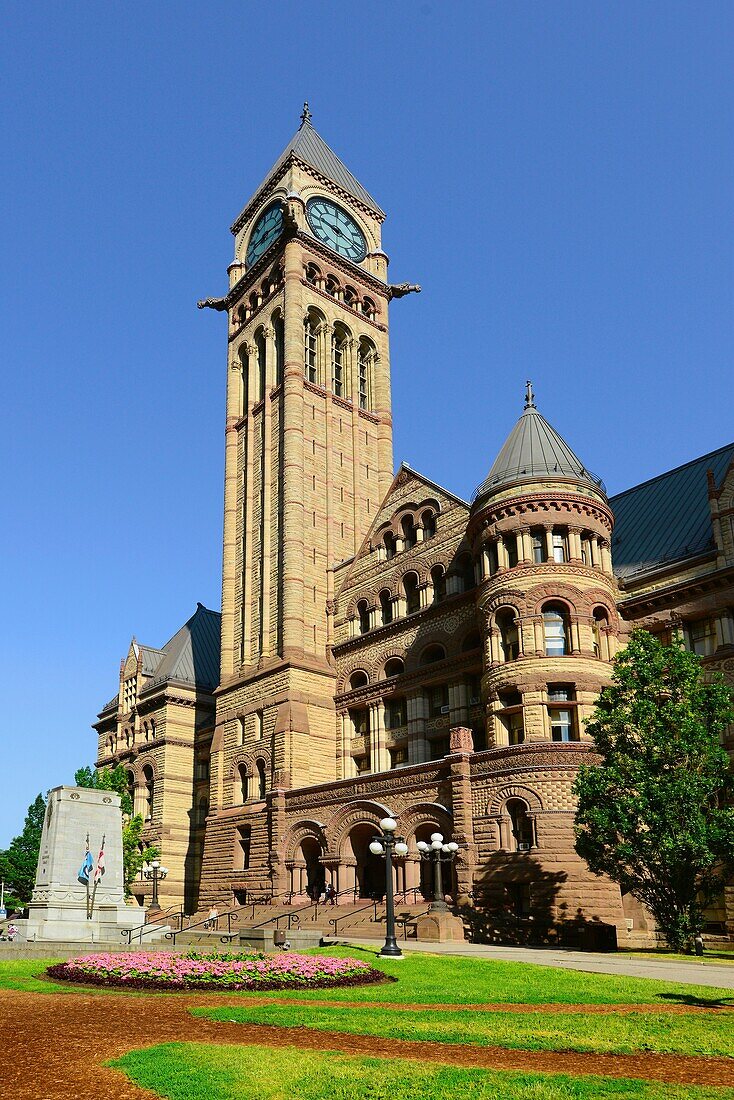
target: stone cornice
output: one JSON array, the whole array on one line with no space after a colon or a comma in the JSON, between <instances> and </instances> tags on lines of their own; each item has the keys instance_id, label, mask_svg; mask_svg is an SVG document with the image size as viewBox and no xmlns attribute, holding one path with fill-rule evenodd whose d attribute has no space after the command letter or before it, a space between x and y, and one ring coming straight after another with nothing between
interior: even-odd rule
<instances>
[{"instance_id":1,"label":"stone cornice","mask_svg":"<svg viewBox=\"0 0 734 1100\"><path fill-rule=\"evenodd\" d=\"M368 205L344 189L292 152L285 161L277 173L269 177L252 197L230 227L230 232L235 236L248 220L257 210L275 191L279 182L283 179L290 167L296 164L312 176L326 189L330 191L344 202L355 205L360 211L375 220L381 225L386 214Z\"/></svg>"},{"instance_id":2,"label":"stone cornice","mask_svg":"<svg viewBox=\"0 0 734 1100\"><path fill-rule=\"evenodd\" d=\"M473 534L478 527L519 517L528 522L524 525L533 526L533 517L538 517L552 508L573 510L582 515L593 516L611 533L614 522L613 514L610 507L598 500L579 493L550 491L546 493L536 493L505 498L494 503L489 503L477 511L470 520L468 531Z\"/></svg>"},{"instance_id":3,"label":"stone cornice","mask_svg":"<svg viewBox=\"0 0 734 1100\"><path fill-rule=\"evenodd\" d=\"M619 609L623 615L659 610L678 605L688 596L692 598L730 586L734 581L734 567L729 566L700 576L691 577L665 587L623 597L619 602ZM669 566L668 568L649 572L644 576L648 583L668 572L678 572L709 560L716 560L716 551ZM625 589L631 587L632 582L628 579L622 583Z\"/></svg>"}]
</instances>

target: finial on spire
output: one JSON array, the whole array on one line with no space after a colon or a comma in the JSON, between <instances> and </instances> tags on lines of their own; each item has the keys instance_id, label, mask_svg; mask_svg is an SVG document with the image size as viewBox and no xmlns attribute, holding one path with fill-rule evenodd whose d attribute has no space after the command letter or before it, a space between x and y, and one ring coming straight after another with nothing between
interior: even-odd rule
<instances>
[{"instance_id":1,"label":"finial on spire","mask_svg":"<svg viewBox=\"0 0 734 1100\"><path fill-rule=\"evenodd\" d=\"M528 380L526 383L525 409L535 407L534 399L534 395L531 381Z\"/></svg>"},{"instance_id":2,"label":"finial on spire","mask_svg":"<svg viewBox=\"0 0 734 1100\"><path fill-rule=\"evenodd\" d=\"M308 101L304 101L304 105L303 110L301 116L301 128L306 122L311 123L312 115L309 106Z\"/></svg>"}]
</instances>

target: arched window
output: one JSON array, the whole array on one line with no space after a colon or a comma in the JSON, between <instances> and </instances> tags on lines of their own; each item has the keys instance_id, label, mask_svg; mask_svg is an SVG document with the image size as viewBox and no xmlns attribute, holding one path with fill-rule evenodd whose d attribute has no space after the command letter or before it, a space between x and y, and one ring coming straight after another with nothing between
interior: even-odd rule
<instances>
[{"instance_id":1,"label":"arched window","mask_svg":"<svg viewBox=\"0 0 734 1100\"><path fill-rule=\"evenodd\" d=\"M312 285L317 286L321 277L321 273L316 264L309 263L306 268L305 275L306 281Z\"/></svg>"},{"instance_id":2,"label":"arched window","mask_svg":"<svg viewBox=\"0 0 734 1100\"><path fill-rule=\"evenodd\" d=\"M245 324L246 318L246 313L244 305L240 305L237 310L236 317L236 322L239 327Z\"/></svg>"},{"instance_id":3,"label":"arched window","mask_svg":"<svg viewBox=\"0 0 734 1100\"><path fill-rule=\"evenodd\" d=\"M354 287L347 285L344 289L344 301L346 305L353 309L358 307L359 300L358 295Z\"/></svg>"},{"instance_id":4,"label":"arched window","mask_svg":"<svg viewBox=\"0 0 734 1100\"><path fill-rule=\"evenodd\" d=\"M436 603L442 602L446 596L446 581L444 567L440 564L433 567L430 574L433 586L433 598Z\"/></svg>"},{"instance_id":5,"label":"arched window","mask_svg":"<svg viewBox=\"0 0 734 1100\"><path fill-rule=\"evenodd\" d=\"M360 634L366 634L370 629L370 617L369 606L366 600L361 600L357 606L357 614L359 622L359 630Z\"/></svg>"},{"instance_id":6,"label":"arched window","mask_svg":"<svg viewBox=\"0 0 734 1100\"><path fill-rule=\"evenodd\" d=\"M432 538L436 532L436 515L428 509L421 514L421 522L424 532L424 539Z\"/></svg>"},{"instance_id":7,"label":"arched window","mask_svg":"<svg viewBox=\"0 0 734 1100\"><path fill-rule=\"evenodd\" d=\"M376 307L374 302L370 297L365 297L362 302L362 311L364 315L371 319L375 318L376 312Z\"/></svg>"},{"instance_id":8,"label":"arched window","mask_svg":"<svg viewBox=\"0 0 734 1100\"><path fill-rule=\"evenodd\" d=\"M261 327L256 333L254 339L256 349L258 370L257 392L256 399L258 402L264 398L266 390L266 343L264 331Z\"/></svg>"},{"instance_id":9,"label":"arched window","mask_svg":"<svg viewBox=\"0 0 734 1100\"><path fill-rule=\"evenodd\" d=\"M249 779L245 764L240 764L237 771L235 794L237 802L242 803L246 802L249 797Z\"/></svg>"},{"instance_id":10,"label":"arched window","mask_svg":"<svg viewBox=\"0 0 734 1100\"><path fill-rule=\"evenodd\" d=\"M446 658L446 652L443 646L437 643L434 643L426 647L422 653L420 659L420 665L427 665L441 661Z\"/></svg>"},{"instance_id":11,"label":"arched window","mask_svg":"<svg viewBox=\"0 0 734 1100\"><path fill-rule=\"evenodd\" d=\"M576 708L570 704L575 704L575 690L573 685L563 684L548 684L548 691L549 706L548 710L551 739L556 742L578 741L578 732L576 720Z\"/></svg>"},{"instance_id":12,"label":"arched window","mask_svg":"<svg viewBox=\"0 0 734 1100\"><path fill-rule=\"evenodd\" d=\"M528 851L533 844L533 822L529 815L529 807L524 801L518 798L511 798L506 802L505 809L510 819L510 824L513 847L515 851Z\"/></svg>"},{"instance_id":13,"label":"arched window","mask_svg":"<svg viewBox=\"0 0 734 1100\"><path fill-rule=\"evenodd\" d=\"M542 612L544 636L544 647L546 656L557 656L569 653L568 615L565 606L558 604L549 604L544 607Z\"/></svg>"},{"instance_id":14,"label":"arched window","mask_svg":"<svg viewBox=\"0 0 734 1100\"><path fill-rule=\"evenodd\" d=\"M406 613L410 615L420 610L420 597L418 585L418 578L416 574L412 572L407 574L403 579L403 587L406 604Z\"/></svg>"},{"instance_id":15,"label":"arched window","mask_svg":"<svg viewBox=\"0 0 734 1100\"><path fill-rule=\"evenodd\" d=\"M275 342L275 386L281 385L283 380L284 358L285 354L284 343L284 323L281 313L276 313L272 319L272 324L274 332Z\"/></svg>"},{"instance_id":16,"label":"arched window","mask_svg":"<svg viewBox=\"0 0 734 1100\"><path fill-rule=\"evenodd\" d=\"M385 665L384 672L385 678L392 678L401 675L404 671L404 663L402 659L397 657L393 657L388 660Z\"/></svg>"},{"instance_id":17,"label":"arched window","mask_svg":"<svg viewBox=\"0 0 734 1100\"><path fill-rule=\"evenodd\" d=\"M327 293L336 299L339 298L341 288L338 279L333 275L327 275L325 288Z\"/></svg>"},{"instance_id":18,"label":"arched window","mask_svg":"<svg viewBox=\"0 0 734 1100\"><path fill-rule=\"evenodd\" d=\"M154 773L151 766L147 765L143 768L143 774L145 789L145 806L144 819L147 823L152 820L154 803Z\"/></svg>"},{"instance_id":19,"label":"arched window","mask_svg":"<svg viewBox=\"0 0 734 1100\"><path fill-rule=\"evenodd\" d=\"M374 346L370 341L363 337L359 341L357 357L358 393L358 405L360 409L366 410L371 407L372 369L376 352Z\"/></svg>"},{"instance_id":20,"label":"arched window","mask_svg":"<svg viewBox=\"0 0 734 1100\"><path fill-rule=\"evenodd\" d=\"M154 718L151 718L150 723L150 734L152 740L156 737L156 723Z\"/></svg>"},{"instance_id":21,"label":"arched window","mask_svg":"<svg viewBox=\"0 0 734 1100\"><path fill-rule=\"evenodd\" d=\"M520 651L518 626L514 609L507 608L497 613L496 621L500 634L500 641L503 661L510 662L518 659Z\"/></svg>"},{"instance_id":22,"label":"arched window","mask_svg":"<svg viewBox=\"0 0 734 1100\"><path fill-rule=\"evenodd\" d=\"M518 544L517 535L504 535L504 542L507 558L508 568L514 568L518 563Z\"/></svg>"},{"instance_id":23,"label":"arched window","mask_svg":"<svg viewBox=\"0 0 734 1100\"><path fill-rule=\"evenodd\" d=\"M134 814L135 790L135 777L132 771L126 771L126 787L128 798L129 796L132 811Z\"/></svg>"},{"instance_id":24,"label":"arched window","mask_svg":"<svg viewBox=\"0 0 734 1100\"><path fill-rule=\"evenodd\" d=\"M502 707L499 717L507 735L507 741L510 746L518 745L524 742L524 718L521 694L515 688L499 692L499 701Z\"/></svg>"},{"instance_id":25,"label":"arched window","mask_svg":"<svg viewBox=\"0 0 734 1100\"><path fill-rule=\"evenodd\" d=\"M456 567L461 579L462 587L462 591L466 592L470 591L474 588L476 583L473 562L470 554L466 553L459 558Z\"/></svg>"},{"instance_id":26,"label":"arched window","mask_svg":"<svg viewBox=\"0 0 734 1100\"><path fill-rule=\"evenodd\" d=\"M353 672L349 682L350 690L354 690L368 685L369 681L367 674L363 670L358 670Z\"/></svg>"},{"instance_id":27,"label":"arched window","mask_svg":"<svg viewBox=\"0 0 734 1100\"><path fill-rule=\"evenodd\" d=\"M262 799L265 798L266 792L266 774L265 763L262 759L258 759L256 763L257 778L258 784L258 798Z\"/></svg>"},{"instance_id":28,"label":"arched window","mask_svg":"<svg viewBox=\"0 0 734 1100\"><path fill-rule=\"evenodd\" d=\"M396 545L395 538L392 532L388 531L385 534L383 539L387 561L391 559L396 555Z\"/></svg>"},{"instance_id":29,"label":"arched window","mask_svg":"<svg viewBox=\"0 0 734 1100\"><path fill-rule=\"evenodd\" d=\"M593 611L592 626L594 655L600 659L609 660L608 637L609 618L606 609L602 607L596 607Z\"/></svg>"},{"instance_id":30,"label":"arched window","mask_svg":"<svg viewBox=\"0 0 734 1100\"><path fill-rule=\"evenodd\" d=\"M531 531L532 550L533 560L534 564L539 564L545 562L546 558L546 544L545 533L542 528L536 528Z\"/></svg>"},{"instance_id":31,"label":"arched window","mask_svg":"<svg viewBox=\"0 0 734 1100\"><path fill-rule=\"evenodd\" d=\"M345 393L345 367L346 347L349 334L343 326L336 324L332 336L332 391L336 397L343 397Z\"/></svg>"},{"instance_id":32,"label":"arched window","mask_svg":"<svg viewBox=\"0 0 734 1100\"><path fill-rule=\"evenodd\" d=\"M412 515L404 516L401 522L401 528L403 532L404 547L406 550L415 546L417 541L416 529Z\"/></svg>"},{"instance_id":33,"label":"arched window","mask_svg":"<svg viewBox=\"0 0 734 1100\"><path fill-rule=\"evenodd\" d=\"M307 381L314 384L318 382L318 334L320 327L319 318L310 310L304 321L304 376Z\"/></svg>"},{"instance_id":34,"label":"arched window","mask_svg":"<svg viewBox=\"0 0 734 1100\"><path fill-rule=\"evenodd\" d=\"M552 539L553 561L560 564L565 563L569 559L568 548L568 542L567 531L564 529L554 529L552 535Z\"/></svg>"},{"instance_id":35,"label":"arched window","mask_svg":"<svg viewBox=\"0 0 734 1100\"><path fill-rule=\"evenodd\" d=\"M386 590L382 590L379 595L379 599L381 612L381 619L382 625L387 625L393 621L393 604L390 592Z\"/></svg>"}]
</instances>

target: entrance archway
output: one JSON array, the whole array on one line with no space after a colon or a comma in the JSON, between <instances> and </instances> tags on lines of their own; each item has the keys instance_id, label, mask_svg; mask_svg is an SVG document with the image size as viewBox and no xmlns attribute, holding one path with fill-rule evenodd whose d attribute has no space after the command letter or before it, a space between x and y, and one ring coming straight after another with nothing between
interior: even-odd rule
<instances>
[{"instance_id":1,"label":"entrance archway","mask_svg":"<svg viewBox=\"0 0 734 1100\"><path fill-rule=\"evenodd\" d=\"M309 897L315 900L319 897L323 890L325 883L325 870L320 861L321 849L317 840L312 837L305 837L301 842L301 850L306 867L306 891Z\"/></svg>"},{"instance_id":2,"label":"entrance archway","mask_svg":"<svg viewBox=\"0 0 734 1100\"><path fill-rule=\"evenodd\" d=\"M364 823L355 826L349 833L349 840L356 863L356 877L357 893L360 898L383 898L385 890L385 868L383 858L375 855L369 851L369 845L379 833L373 824Z\"/></svg>"}]
</instances>

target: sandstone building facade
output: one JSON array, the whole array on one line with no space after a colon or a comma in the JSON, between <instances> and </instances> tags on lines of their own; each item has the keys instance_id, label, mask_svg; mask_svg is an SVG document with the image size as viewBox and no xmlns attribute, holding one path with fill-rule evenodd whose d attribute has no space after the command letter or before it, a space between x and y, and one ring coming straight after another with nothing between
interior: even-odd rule
<instances>
[{"instance_id":1,"label":"sandstone building facade","mask_svg":"<svg viewBox=\"0 0 734 1100\"><path fill-rule=\"evenodd\" d=\"M437 829L459 842L452 893L523 915L585 915L627 928L645 928L645 915L610 882L592 876L573 852L573 777L593 748L583 729L632 623L671 637L673 630L734 682L734 444L612 498L539 411L529 383L521 416L470 503L406 466L393 473L388 306L415 287L390 285L381 240L382 210L316 132L306 110L299 130L232 226L236 246L226 297L199 303L227 313L228 332L222 618L202 607L161 651L132 643L121 670L119 695L98 715L98 764L125 763L136 803L146 816L146 839L159 842L169 873L161 892L163 905L181 902L189 913L215 902L223 909L251 897L305 898L329 880L344 899L379 891L381 867L368 848L380 818L392 812L410 851L396 866L396 888L407 899L428 891L416 845ZM711 918L734 931L734 895Z\"/></svg>"}]
</instances>

